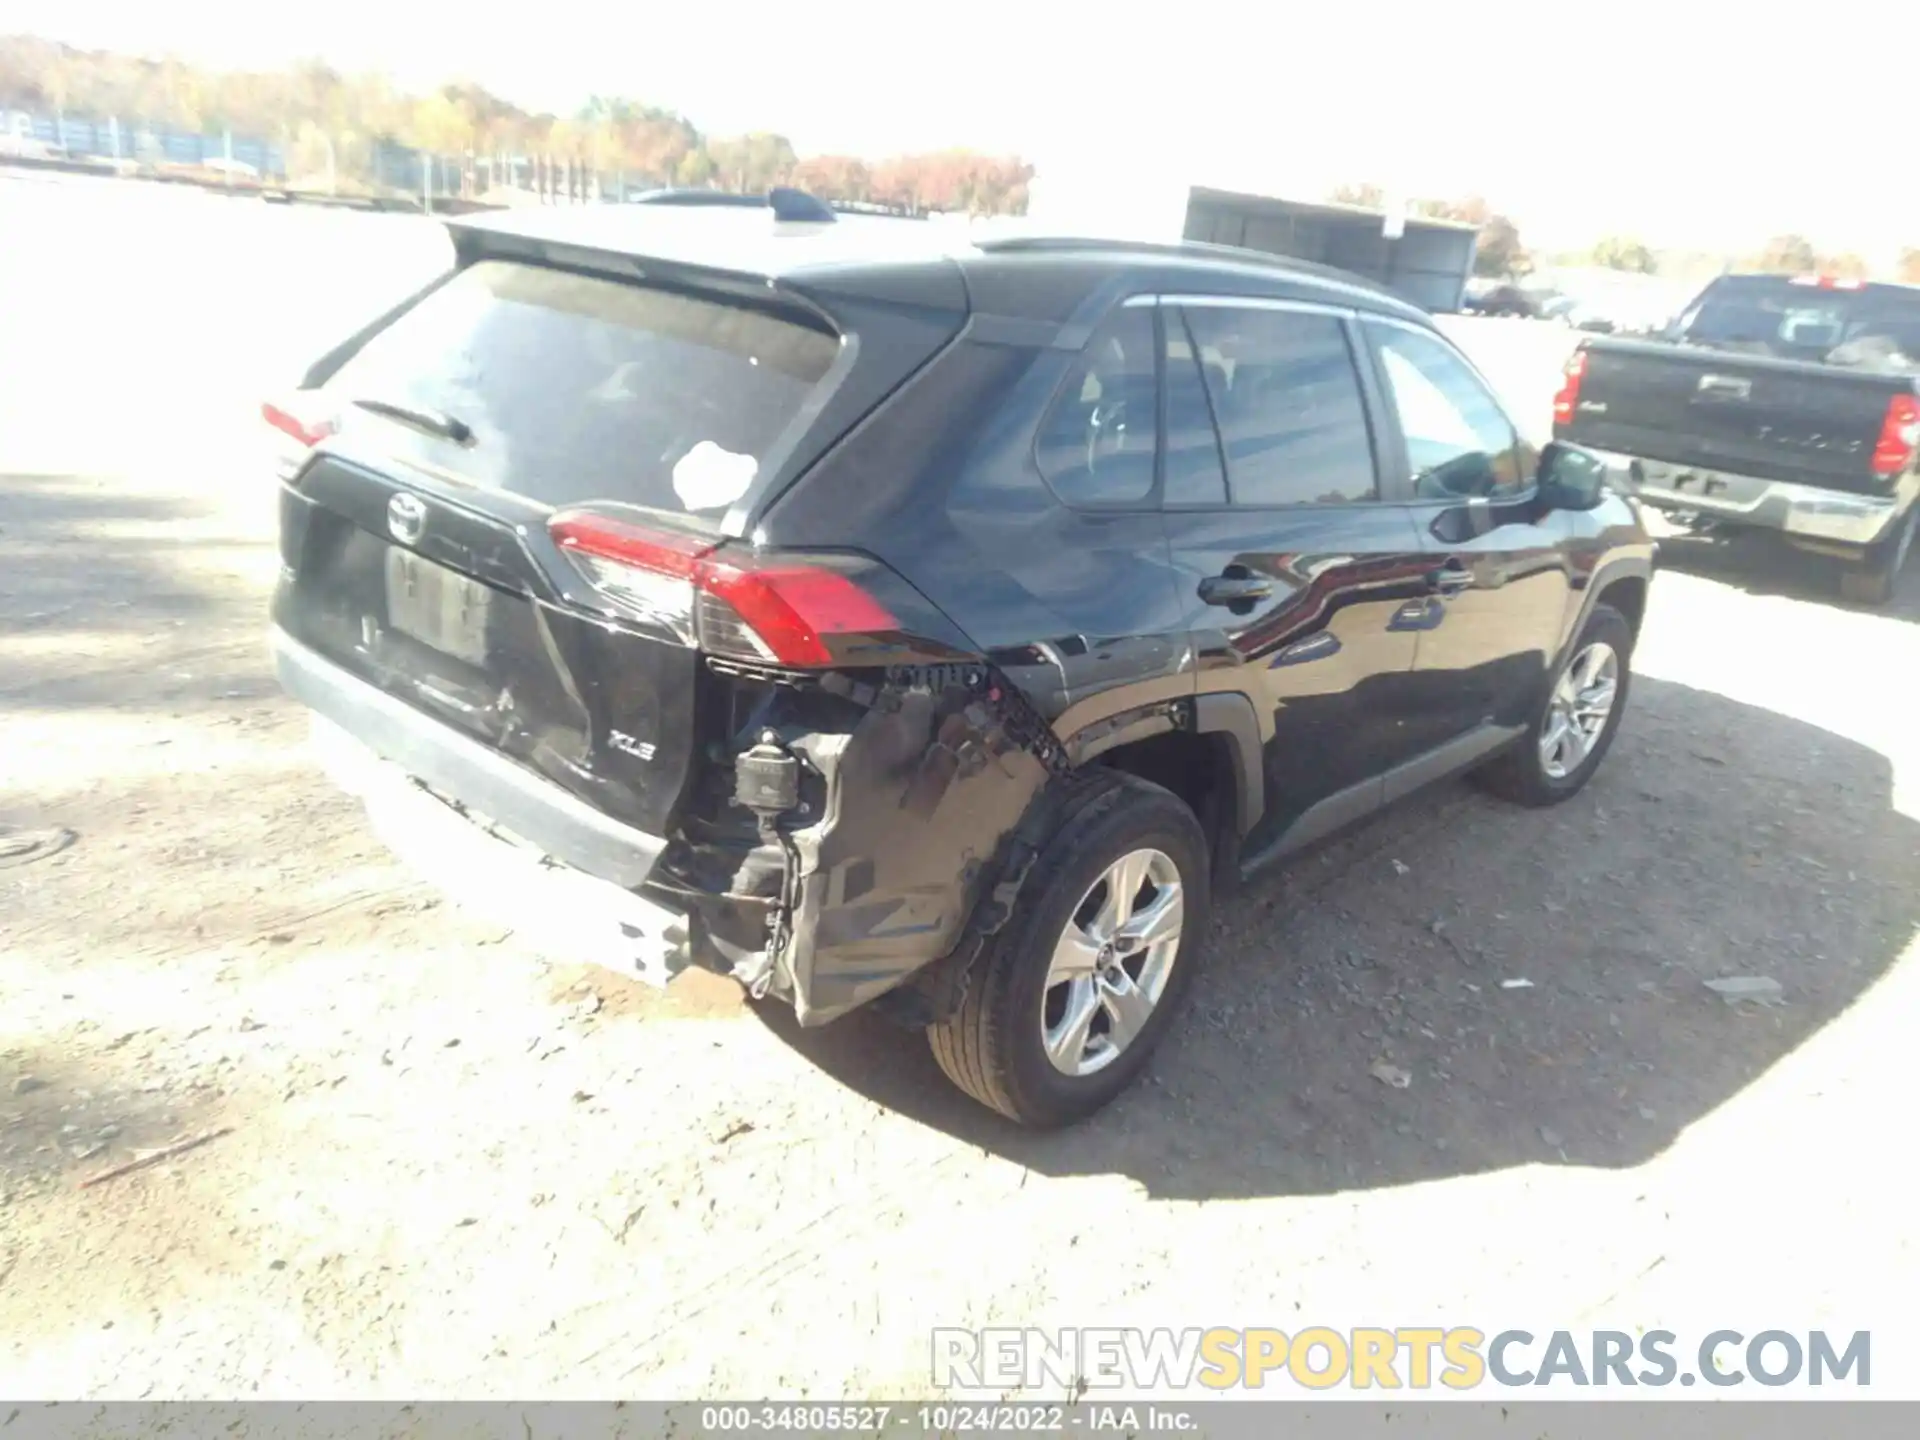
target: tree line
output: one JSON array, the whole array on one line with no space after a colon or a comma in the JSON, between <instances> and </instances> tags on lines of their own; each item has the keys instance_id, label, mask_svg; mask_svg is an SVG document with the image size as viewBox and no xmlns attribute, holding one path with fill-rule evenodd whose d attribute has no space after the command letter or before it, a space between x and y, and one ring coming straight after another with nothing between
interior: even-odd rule
<instances>
[{"instance_id":1,"label":"tree line","mask_svg":"<svg viewBox=\"0 0 1920 1440\"><path fill-rule=\"evenodd\" d=\"M800 156L786 136L770 133L710 137L676 111L617 96L596 96L573 114L534 113L470 81L445 85L424 94L403 93L382 76L344 74L316 59L273 71L215 71L181 61L75 48L33 36L0 36L0 108L91 117L197 133L231 132L280 144L293 181L327 176L365 185L377 175L375 155L394 145L446 157L542 156L641 185L708 187L759 193L776 185L796 185L828 199L980 214L1024 214L1033 168L1018 157L982 155L960 150L876 159L847 155Z\"/></svg>"},{"instance_id":2,"label":"tree line","mask_svg":"<svg viewBox=\"0 0 1920 1440\"><path fill-rule=\"evenodd\" d=\"M79 49L33 36L0 36L0 109L26 109L215 135L224 130L281 145L294 181L330 177L350 188L376 179L381 149L395 145L446 157L543 156L636 184L711 186L750 193L789 183L831 200L979 214L1024 214L1033 167L1017 157L983 155L960 150L877 159L847 155L800 156L788 138L775 132L711 137L673 110L618 96L595 96L571 115L533 113L475 83L448 84L421 95L400 91L382 76L344 74L316 59L272 71L214 71L179 60ZM1471 223L1478 231L1475 272L1489 276L1524 276L1536 266L1516 222L1479 197L1413 200L1413 214ZM1871 267L1855 253L1821 254L1803 235L1771 238L1756 254L1736 259L1737 268L1866 278ZM1643 241L1618 234L1569 259L1629 272L1656 273L1661 257ZM1377 210L1386 203L1383 187L1368 183L1338 187L1329 199ZM1920 285L1920 245L1902 251L1895 278Z\"/></svg>"},{"instance_id":3,"label":"tree line","mask_svg":"<svg viewBox=\"0 0 1920 1440\"><path fill-rule=\"evenodd\" d=\"M1471 223L1479 230L1474 272L1484 276L1511 278L1523 277L1535 268L1536 258L1522 243L1517 223L1494 210L1486 200L1477 196L1457 201L1421 199L1408 202L1410 214ZM1862 257L1852 252L1822 253L1804 235L1786 234L1770 238L1755 254L1726 258L1736 270L1784 274L1821 274L1843 279L1870 279L1874 268ZM1661 269L1661 257L1651 246L1632 236L1614 235L1602 238L1587 251L1554 258L1564 263L1585 264L1631 273L1654 275ZM1357 184L1338 187L1328 197L1335 203L1380 209L1387 203L1384 189L1374 184ZM1908 246L1900 253L1892 279L1920 285L1920 246Z\"/></svg>"},{"instance_id":4,"label":"tree line","mask_svg":"<svg viewBox=\"0 0 1920 1440\"><path fill-rule=\"evenodd\" d=\"M1793 275L1808 274L1830 275L1841 279L1864 280L1872 278L1892 278L1908 284L1920 284L1920 247L1907 247L1899 254L1892 277L1876 276L1867 261L1853 253L1822 254L1804 236L1790 234L1774 237L1743 268Z\"/></svg>"}]
</instances>

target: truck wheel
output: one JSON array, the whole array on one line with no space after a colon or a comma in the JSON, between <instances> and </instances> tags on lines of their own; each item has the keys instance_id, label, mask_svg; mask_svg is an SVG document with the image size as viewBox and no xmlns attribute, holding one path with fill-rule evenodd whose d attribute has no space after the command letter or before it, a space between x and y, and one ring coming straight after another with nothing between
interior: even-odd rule
<instances>
[{"instance_id":1,"label":"truck wheel","mask_svg":"<svg viewBox=\"0 0 1920 1440\"><path fill-rule=\"evenodd\" d=\"M1634 633L1624 616L1610 605L1596 604L1564 662L1542 710L1522 740L1477 772L1475 778L1490 792L1516 803L1537 807L1560 803L1578 792L1597 769L1617 731L1627 700Z\"/></svg>"},{"instance_id":2,"label":"truck wheel","mask_svg":"<svg viewBox=\"0 0 1920 1440\"><path fill-rule=\"evenodd\" d=\"M1850 602L1875 606L1884 606L1893 599L1912 546L1916 528L1920 521L1920 504L1910 509L1894 535L1868 551L1861 561L1841 571L1841 595Z\"/></svg>"},{"instance_id":3,"label":"truck wheel","mask_svg":"<svg viewBox=\"0 0 1920 1440\"><path fill-rule=\"evenodd\" d=\"M1180 1009L1200 962L1211 915L1207 841L1193 812L1171 791L1114 771L1090 781L1036 859L1010 919L974 963L960 1008L928 1031L933 1055L950 1079L974 1099L1025 1126L1051 1129L1084 1118L1107 1104L1137 1077Z\"/></svg>"}]
</instances>

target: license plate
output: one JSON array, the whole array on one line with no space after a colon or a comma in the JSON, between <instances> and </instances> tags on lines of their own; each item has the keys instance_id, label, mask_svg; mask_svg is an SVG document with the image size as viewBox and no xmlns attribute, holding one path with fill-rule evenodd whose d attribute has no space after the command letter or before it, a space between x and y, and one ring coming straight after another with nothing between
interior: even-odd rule
<instances>
[{"instance_id":1,"label":"license plate","mask_svg":"<svg viewBox=\"0 0 1920 1440\"><path fill-rule=\"evenodd\" d=\"M475 666L483 666L487 658L486 637L488 612L493 594L487 587L403 549L390 547L386 559L386 586L389 623L399 631L441 653Z\"/></svg>"}]
</instances>

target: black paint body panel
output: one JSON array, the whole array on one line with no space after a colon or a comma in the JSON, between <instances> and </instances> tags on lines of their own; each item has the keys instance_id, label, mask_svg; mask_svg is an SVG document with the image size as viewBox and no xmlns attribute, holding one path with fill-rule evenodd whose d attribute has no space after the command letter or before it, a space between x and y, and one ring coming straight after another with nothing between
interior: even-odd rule
<instances>
[{"instance_id":1,"label":"black paint body panel","mask_svg":"<svg viewBox=\"0 0 1920 1440\"><path fill-rule=\"evenodd\" d=\"M834 670L794 674L708 658L681 640L585 605L531 501L463 486L413 459L330 443L283 488L279 627L374 690L626 827L662 838L663 851L646 883L693 913L702 962L787 997L808 1024L833 1018L965 947L987 897L1065 773L1134 740L1194 731L1229 747L1231 853L1270 859L1485 755L1525 726L1599 586L1650 576L1653 548L1620 499L1583 514L1547 512L1530 492L1493 506L1413 501L1376 374L1363 375L1381 487L1374 503L1163 510L1158 490L1136 507L1075 509L1052 491L1035 461L1035 433L1089 337L1117 307L1191 294L1318 306L1342 314L1359 347L1362 315L1430 329L1424 315L1363 282L1204 248L1008 244L886 260L755 244L732 256L608 239L612 219L569 239L564 216L458 225L461 261L504 256L806 307L846 335L843 358L804 432L727 512L720 542L746 551L820 556L882 597L901 628L836 642ZM797 759L799 805L763 822L734 803L733 758L760 743ZM439 649L407 634L393 596L420 578L446 612ZM411 545L387 534L388 501L401 491L425 498L435 522ZM1259 595L1221 604L1219 578L1258 581ZM1433 577L1446 567L1469 572L1471 585L1443 590Z\"/></svg>"}]
</instances>

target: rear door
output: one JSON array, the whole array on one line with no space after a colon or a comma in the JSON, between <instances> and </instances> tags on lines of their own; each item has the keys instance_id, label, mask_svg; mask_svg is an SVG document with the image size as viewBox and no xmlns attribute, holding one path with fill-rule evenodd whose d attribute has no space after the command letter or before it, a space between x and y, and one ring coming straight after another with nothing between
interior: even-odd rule
<instances>
[{"instance_id":1,"label":"rear door","mask_svg":"<svg viewBox=\"0 0 1920 1440\"><path fill-rule=\"evenodd\" d=\"M471 264L370 340L329 379L317 398L333 431L282 488L282 577L275 620L292 638L379 688L525 764L618 819L659 834L666 827L691 774L701 673L686 607L629 594L618 618L590 601L581 570L560 551L548 523L571 506L643 522L694 551L718 541L721 518L767 462L808 422L842 339L819 319L798 312L507 261Z\"/></svg>"},{"instance_id":2,"label":"rear door","mask_svg":"<svg viewBox=\"0 0 1920 1440\"><path fill-rule=\"evenodd\" d=\"M1165 402L1163 504L1179 591L1186 599L1200 669L1199 690L1238 690L1253 698L1265 741L1266 815L1246 844L1251 859L1313 838L1376 808L1383 793L1383 773L1412 754L1407 703L1418 632L1399 622L1401 606L1422 593L1426 561L1406 509L1382 496L1369 382L1357 361L1357 329L1351 314L1321 305L1246 299L1175 297L1162 302Z\"/></svg>"},{"instance_id":3,"label":"rear door","mask_svg":"<svg viewBox=\"0 0 1920 1440\"><path fill-rule=\"evenodd\" d=\"M1395 451L1393 462L1411 490L1410 513L1428 559L1427 592L1407 607L1420 632L1409 734L1436 770L1451 769L1499 743L1529 719L1555 652L1571 589L1563 551L1569 519L1565 512L1542 512L1534 497L1535 460L1489 387L1450 343L1432 330L1372 317L1364 325L1388 400L1387 426Z\"/></svg>"}]
</instances>

